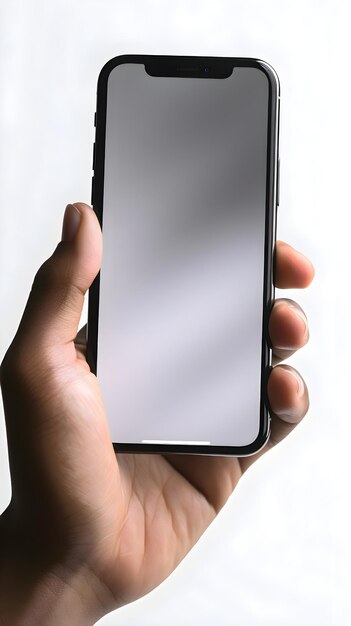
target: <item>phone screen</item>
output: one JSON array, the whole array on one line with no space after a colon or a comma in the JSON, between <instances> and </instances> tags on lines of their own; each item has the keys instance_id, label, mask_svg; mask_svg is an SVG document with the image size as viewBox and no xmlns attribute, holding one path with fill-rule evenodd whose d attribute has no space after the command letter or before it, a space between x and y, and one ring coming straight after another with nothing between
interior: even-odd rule
<instances>
[{"instance_id":1,"label":"phone screen","mask_svg":"<svg viewBox=\"0 0 351 626\"><path fill-rule=\"evenodd\" d=\"M109 75L107 86L106 132L103 201L103 234L104 246L100 280L97 356L97 373L105 403L112 441L126 443L161 443L224 446L247 446L257 439L260 422L263 308L269 82L265 73L256 67L235 67L228 78L203 78L150 76L142 63L124 63L114 67Z\"/></svg>"}]
</instances>

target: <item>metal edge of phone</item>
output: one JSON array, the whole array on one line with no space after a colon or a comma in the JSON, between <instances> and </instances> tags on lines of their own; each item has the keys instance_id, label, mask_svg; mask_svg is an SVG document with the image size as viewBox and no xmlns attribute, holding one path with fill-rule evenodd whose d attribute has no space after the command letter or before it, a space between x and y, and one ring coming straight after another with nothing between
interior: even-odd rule
<instances>
[{"instance_id":1,"label":"metal edge of phone","mask_svg":"<svg viewBox=\"0 0 351 626\"><path fill-rule=\"evenodd\" d=\"M196 59L204 63L214 62L231 63L235 66L257 67L266 74L269 84L269 99L267 157L266 212L265 228L264 297L262 332L262 352L260 412L260 426L257 438L250 444L243 446L227 446L129 443L112 443L116 452L152 454L159 453L187 454L205 456L244 457L258 453L269 441L271 417L267 389L268 378L272 368L272 347L269 343L268 330L268 322L275 295L274 282L274 264L277 218L277 206L279 202L279 172L280 81L277 72L267 61L249 57L225 57L123 54L106 61L99 74L97 84L96 112L94 116L95 136L93 147L93 170L91 202L101 227L103 223L103 193L107 96L108 78L113 68L124 63L135 63L156 62L167 63L179 60L183 63L192 63ZM100 273L98 273L89 290L87 334L87 360L92 372L97 373L98 318Z\"/></svg>"}]
</instances>

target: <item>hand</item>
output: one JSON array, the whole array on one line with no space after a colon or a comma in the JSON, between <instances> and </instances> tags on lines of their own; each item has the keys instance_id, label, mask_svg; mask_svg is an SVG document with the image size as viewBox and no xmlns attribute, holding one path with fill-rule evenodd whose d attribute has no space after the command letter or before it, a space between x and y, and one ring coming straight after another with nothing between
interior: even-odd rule
<instances>
[{"instance_id":1,"label":"hand","mask_svg":"<svg viewBox=\"0 0 351 626\"><path fill-rule=\"evenodd\" d=\"M100 267L102 248L101 231L94 211L87 204L77 203L66 208L62 241L37 273L19 329L3 361L1 372L12 484L12 500L0 520L0 582L1 614L9 616L10 623L41 624L92 623L106 613L142 596L160 584L175 568L197 541L225 503L246 469L287 435L304 416L308 408L308 392L303 380L294 369L286 365L277 365L272 371L267 385L272 414L271 435L266 447L254 456L242 458L160 455L114 454L98 382L87 366L82 332L76 337L84 296ZM270 317L269 330L276 365L308 341L307 321L299 305L287 298L275 302ZM276 286L283 288L305 288L314 276L313 266L305 257L283 242L277 242L275 261Z\"/></svg>"}]
</instances>

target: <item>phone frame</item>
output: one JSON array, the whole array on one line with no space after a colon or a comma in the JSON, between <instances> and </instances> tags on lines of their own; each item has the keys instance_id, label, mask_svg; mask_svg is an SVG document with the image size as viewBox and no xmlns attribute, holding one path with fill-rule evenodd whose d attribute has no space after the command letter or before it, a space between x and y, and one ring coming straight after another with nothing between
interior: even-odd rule
<instances>
[{"instance_id":1,"label":"phone frame","mask_svg":"<svg viewBox=\"0 0 351 626\"><path fill-rule=\"evenodd\" d=\"M221 57L123 54L111 59L102 67L98 78L97 89L96 112L94 117L95 133L95 142L93 148L93 167L94 175L92 180L91 202L102 229L103 221L103 207L107 90L109 74L116 66L126 63L148 64L156 73L151 75L201 77L210 78L203 68L208 65L214 71L226 73L229 66L232 71L235 66L246 67L256 67L265 73L268 79L269 87L267 141L266 210L265 222L264 273L262 336L261 384L260 403L260 426L257 438L251 444L244 446L231 446L125 443L113 442L115 451L129 453L171 453L213 456L250 456L263 448L269 439L270 427L269 402L267 392L267 384L272 365L272 348L268 333L268 321L275 295L274 280L274 261L276 234L276 217L278 200L280 91L279 77L271 65L259 59L247 57ZM97 374L97 356L100 272L89 289L87 336L87 359L92 373ZM181 62L181 71L175 72Z\"/></svg>"}]
</instances>

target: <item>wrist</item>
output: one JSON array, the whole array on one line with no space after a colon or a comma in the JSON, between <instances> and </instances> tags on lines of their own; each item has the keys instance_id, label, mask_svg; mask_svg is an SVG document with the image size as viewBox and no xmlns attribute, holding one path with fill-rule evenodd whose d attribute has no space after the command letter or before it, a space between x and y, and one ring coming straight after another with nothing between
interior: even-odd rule
<instances>
[{"instance_id":1,"label":"wrist","mask_svg":"<svg viewBox=\"0 0 351 626\"><path fill-rule=\"evenodd\" d=\"M35 542L29 543L27 538L10 528L5 514L0 519L0 626L30 626L45 625L65 626L70 623L79 626L87 626L92 625L116 606L111 593L91 567L69 551L54 559L42 554Z\"/></svg>"}]
</instances>

